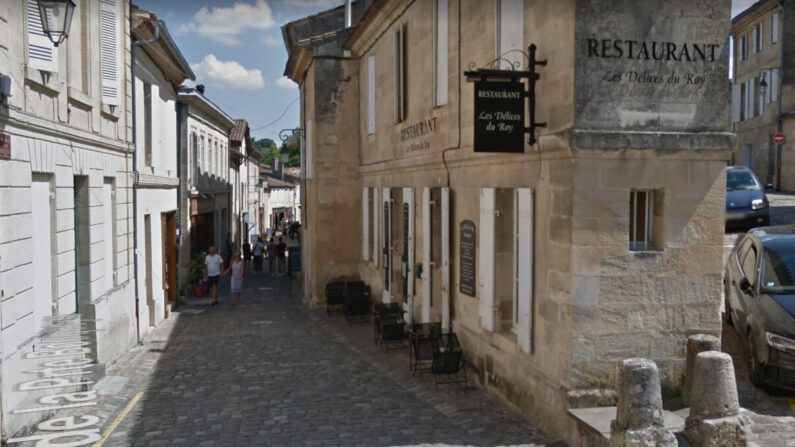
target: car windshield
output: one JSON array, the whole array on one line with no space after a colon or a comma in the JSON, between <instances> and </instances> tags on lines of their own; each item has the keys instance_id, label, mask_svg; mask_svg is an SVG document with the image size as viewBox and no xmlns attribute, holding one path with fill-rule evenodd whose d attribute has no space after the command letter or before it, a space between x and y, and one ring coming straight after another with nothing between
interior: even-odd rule
<instances>
[{"instance_id":1,"label":"car windshield","mask_svg":"<svg viewBox=\"0 0 795 447\"><path fill-rule=\"evenodd\" d=\"M759 189L759 187L750 171L740 170L727 170L727 190Z\"/></svg>"},{"instance_id":2,"label":"car windshield","mask_svg":"<svg viewBox=\"0 0 795 447\"><path fill-rule=\"evenodd\" d=\"M772 293L795 293L795 246L791 250L778 250L764 249L763 258L761 269L762 287L765 292Z\"/></svg>"}]
</instances>

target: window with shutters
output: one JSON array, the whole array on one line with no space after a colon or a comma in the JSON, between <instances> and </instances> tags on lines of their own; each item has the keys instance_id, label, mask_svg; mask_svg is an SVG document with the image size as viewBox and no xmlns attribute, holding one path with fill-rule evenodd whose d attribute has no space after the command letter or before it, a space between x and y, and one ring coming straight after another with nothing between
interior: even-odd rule
<instances>
[{"instance_id":1,"label":"window with shutters","mask_svg":"<svg viewBox=\"0 0 795 447\"><path fill-rule=\"evenodd\" d=\"M496 18L495 31L496 53L495 58L499 59L498 64L500 69L521 69L523 64L524 18L524 0L496 0Z\"/></svg>"},{"instance_id":2,"label":"window with shutters","mask_svg":"<svg viewBox=\"0 0 795 447\"><path fill-rule=\"evenodd\" d=\"M747 119L746 111L746 83L742 82L740 85L740 91L739 120L742 121Z\"/></svg>"},{"instance_id":3,"label":"window with shutters","mask_svg":"<svg viewBox=\"0 0 795 447\"><path fill-rule=\"evenodd\" d=\"M746 60L747 56L747 37L748 36L744 35L739 38L738 45L738 57L740 61Z\"/></svg>"},{"instance_id":4,"label":"window with shutters","mask_svg":"<svg viewBox=\"0 0 795 447\"><path fill-rule=\"evenodd\" d=\"M774 13L771 17L771 32L770 39L771 43L777 43L779 39L779 33L780 13Z\"/></svg>"},{"instance_id":5,"label":"window with shutters","mask_svg":"<svg viewBox=\"0 0 795 447\"><path fill-rule=\"evenodd\" d=\"M199 148L198 139L196 133L192 131L191 137L192 145L192 149L193 183L192 181L193 186L198 186L198 182L200 170L199 155Z\"/></svg>"},{"instance_id":6,"label":"window with shutters","mask_svg":"<svg viewBox=\"0 0 795 447\"><path fill-rule=\"evenodd\" d=\"M48 72L58 72L58 54L57 50L43 31L41 21L40 11L36 0L27 0L26 5L27 17L27 31L28 43L27 54L28 64L30 68Z\"/></svg>"},{"instance_id":7,"label":"window with shutters","mask_svg":"<svg viewBox=\"0 0 795 447\"><path fill-rule=\"evenodd\" d=\"M433 33L434 45L433 58L434 72L433 85L434 89L433 102L433 106L439 106L447 104L448 98L448 6L449 0L434 0L433 5Z\"/></svg>"},{"instance_id":8,"label":"window with shutters","mask_svg":"<svg viewBox=\"0 0 795 447\"><path fill-rule=\"evenodd\" d=\"M119 68L120 64L120 19L119 6L120 0L99 0L100 28L100 58L101 92L102 102L109 105L118 105L120 98Z\"/></svg>"},{"instance_id":9,"label":"window with shutters","mask_svg":"<svg viewBox=\"0 0 795 447\"><path fill-rule=\"evenodd\" d=\"M762 28L763 26L761 22L754 27L753 36L755 37L753 38L754 50L753 48L754 53L760 52L763 47L763 37Z\"/></svg>"},{"instance_id":10,"label":"window with shutters","mask_svg":"<svg viewBox=\"0 0 795 447\"><path fill-rule=\"evenodd\" d=\"M405 120L406 116L406 35L407 25L402 23L394 32L394 89L395 123L399 123Z\"/></svg>"}]
</instances>

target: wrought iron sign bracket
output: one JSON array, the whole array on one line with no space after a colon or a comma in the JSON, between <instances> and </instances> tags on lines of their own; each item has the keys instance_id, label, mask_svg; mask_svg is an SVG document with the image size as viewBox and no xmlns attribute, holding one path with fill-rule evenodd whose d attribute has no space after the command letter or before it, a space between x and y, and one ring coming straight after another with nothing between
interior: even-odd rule
<instances>
[{"instance_id":1,"label":"wrought iron sign bracket","mask_svg":"<svg viewBox=\"0 0 795 447\"><path fill-rule=\"evenodd\" d=\"M464 72L467 82L505 81L520 82L525 79L529 80L527 88L522 94L523 97L528 98L527 107L530 125L524 128L525 133L529 134L528 143L533 146L537 141L536 130L547 126L547 122L535 122L535 91L536 83L540 78L540 74L536 72L537 66L547 66L547 60L536 60L537 45L530 44L526 54L520 50L513 50L521 53L527 58L529 70L518 70L514 69L508 70L496 68L475 68L475 63L470 63L469 70ZM501 61L514 68L518 68L519 63L510 61L500 56L486 66L498 66Z\"/></svg>"}]
</instances>

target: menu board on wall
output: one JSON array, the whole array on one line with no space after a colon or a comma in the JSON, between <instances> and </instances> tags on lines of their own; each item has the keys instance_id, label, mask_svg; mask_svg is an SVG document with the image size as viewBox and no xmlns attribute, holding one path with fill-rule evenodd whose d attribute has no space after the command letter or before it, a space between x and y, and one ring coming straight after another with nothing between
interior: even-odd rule
<instances>
[{"instance_id":1,"label":"menu board on wall","mask_svg":"<svg viewBox=\"0 0 795 447\"><path fill-rule=\"evenodd\" d=\"M463 220L460 225L460 292L467 295L472 296L476 296L476 228L475 223L470 220Z\"/></svg>"}]
</instances>

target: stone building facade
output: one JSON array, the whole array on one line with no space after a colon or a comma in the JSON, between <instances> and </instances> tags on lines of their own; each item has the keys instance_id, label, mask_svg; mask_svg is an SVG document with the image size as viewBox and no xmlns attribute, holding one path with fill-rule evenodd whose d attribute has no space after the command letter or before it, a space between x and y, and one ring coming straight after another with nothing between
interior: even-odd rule
<instances>
[{"instance_id":1,"label":"stone building facade","mask_svg":"<svg viewBox=\"0 0 795 447\"><path fill-rule=\"evenodd\" d=\"M165 24L148 11L133 8L133 37L138 41L151 41L136 47L135 55L136 145L138 149L136 168L139 180L135 192L137 199L137 236L138 256L139 334L145 335L167 316L170 304L175 303L178 297L177 268L177 199L179 180L177 172L178 155L177 146L177 87L187 79L195 79L193 72L170 36Z\"/></svg>"},{"instance_id":2,"label":"stone building facade","mask_svg":"<svg viewBox=\"0 0 795 447\"><path fill-rule=\"evenodd\" d=\"M100 363L112 362L136 343L133 243L132 85L131 68L130 5L128 0L80 1L75 10L68 39L56 48L43 33L36 0L20 0L0 2L0 52L3 62L0 72L11 87L0 103L0 204L0 325L2 389L0 393L4 437L48 414L44 412L14 413L14 409L40 405L37 399L48 391L20 392L15 385L36 378L24 372L24 360L35 350L43 330L50 328L52 320L77 313L91 336L87 352Z\"/></svg>"},{"instance_id":3,"label":"stone building facade","mask_svg":"<svg viewBox=\"0 0 795 447\"><path fill-rule=\"evenodd\" d=\"M322 285L336 276L355 275L368 282L377 300L402 303L408 323L435 321L458 335L479 384L524 411L554 434L576 441L579 436L566 410L594 404L588 397L614 387L621 359L642 356L658 363L666 395L680 389L688 333L720 334L725 168L736 139L729 129L729 93L725 81L730 2L567 0L563 1L477 0L383 1L370 3L354 13L352 28L338 21L336 30L323 29L325 15L339 14L339 8L304 19L318 26L300 40L285 32L290 57L284 73L301 85L302 124L305 134L304 238L323 238L329 246L315 261L305 247L304 292L313 303L323 303ZM520 153L482 153L475 151L475 93L463 72L480 67L527 70L527 50L532 43L546 65L536 67L535 121L547 124L537 131L537 144L524 143ZM320 252L319 240L309 244Z\"/></svg>"},{"instance_id":4,"label":"stone building facade","mask_svg":"<svg viewBox=\"0 0 795 447\"><path fill-rule=\"evenodd\" d=\"M795 7L787 2L780 3L775 0L759 1L732 20L731 35L734 43L731 117L737 137L737 146L733 155L733 163L750 167L763 183L771 184L778 189L795 190L795 182L792 175L795 171L795 156L793 152L792 131L784 145L776 145L771 138L774 133L782 130L789 113L795 111L795 74L786 75L795 71L795 52L786 48L787 43L795 39Z\"/></svg>"},{"instance_id":5,"label":"stone building facade","mask_svg":"<svg viewBox=\"0 0 795 447\"><path fill-rule=\"evenodd\" d=\"M181 151L180 158L181 170L180 183L180 214L187 217L180 219L180 234L182 239L179 250L180 289L187 285L187 275L191 259L214 245L218 250L222 250L226 235L230 228L231 211L229 172L229 136L235 121L231 118L204 95L204 86L198 85L194 88L180 88L177 93L178 101L178 120Z\"/></svg>"}]
</instances>

